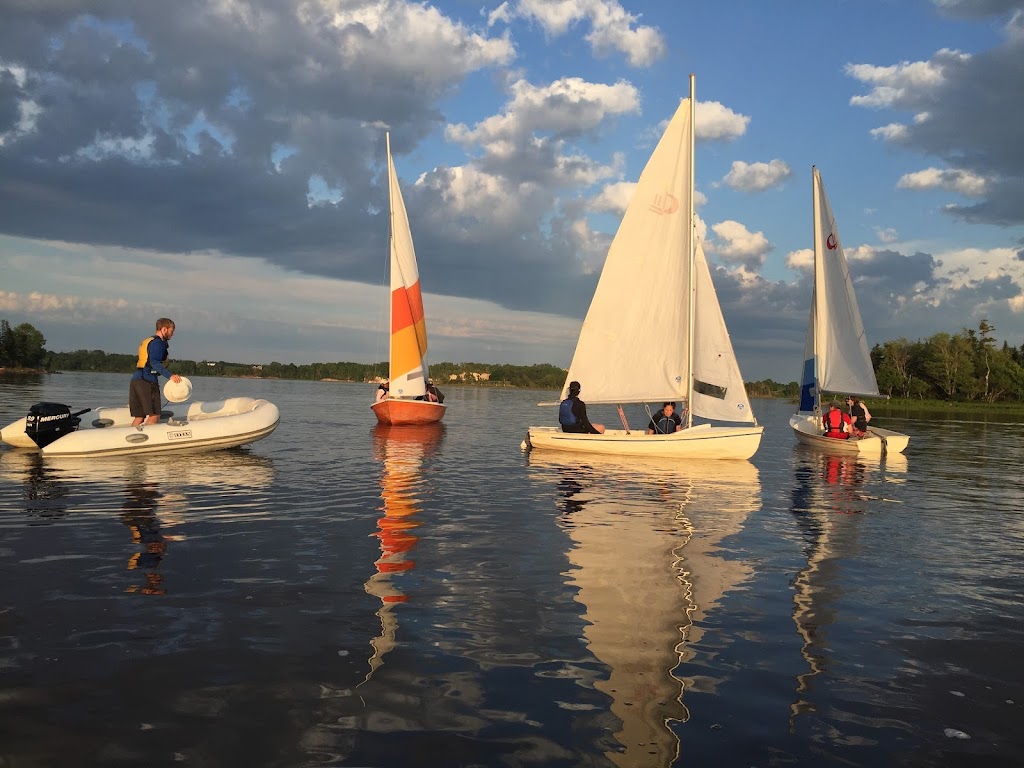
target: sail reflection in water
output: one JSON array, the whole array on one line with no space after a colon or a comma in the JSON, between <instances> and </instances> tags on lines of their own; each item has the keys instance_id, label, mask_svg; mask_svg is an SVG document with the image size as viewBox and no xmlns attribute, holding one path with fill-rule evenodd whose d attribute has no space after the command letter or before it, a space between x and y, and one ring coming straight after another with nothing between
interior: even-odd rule
<instances>
[{"instance_id":1,"label":"sail reflection in water","mask_svg":"<svg viewBox=\"0 0 1024 768\"><path fill-rule=\"evenodd\" d=\"M364 584L366 592L380 599L381 605L377 613L381 623L381 635L371 641L374 651L369 661L370 668L367 678L382 665L384 655L395 646L398 619L393 611L394 606L409 599L394 581L394 575L411 570L416 566L411 554L418 540L413 530L421 524L416 518L420 503L419 494L423 484L422 468L424 459L436 452L446 428L440 423L395 427L379 424L373 430L374 455L382 464L381 484L382 516L377 521L381 555L374 564L376 570Z\"/></svg>"},{"instance_id":2,"label":"sail reflection in water","mask_svg":"<svg viewBox=\"0 0 1024 768\"><path fill-rule=\"evenodd\" d=\"M611 698L611 711L622 723L614 735L623 749L605 754L612 762L624 766L669 766L679 755L679 740L671 725L690 719L684 696L685 690L709 690L714 682L686 673L702 633L701 623L728 592L742 585L751 575L748 564L718 556L723 539L739 532L748 516L760 506L759 471L747 461L646 461L643 466L606 457L539 451L529 454L529 464L538 477L550 476L560 489L561 525L570 539L570 583L578 589L576 600L584 606L584 636L592 653L608 667L608 677L595 685Z\"/></svg>"},{"instance_id":3,"label":"sail reflection in water","mask_svg":"<svg viewBox=\"0 0 1024 768\"><path fill-rule=\"evenodd\" d=\"M842 595L844 563L857 556L861 523L858 516L869 509L869 505L890 500L865 493L864 485L884 489L886 483L904 484L908 458L900 453L890 453L881 458L856 454L824 454L799 444L794 450L794 467L795 481L791 509L804 540L804 549L807 565L799 571L793 581L794 597L793 619L802 642L801 653L808 669L797 676L796 697L791 707L791 725L797 716L816 711L812 698L814 678L823 673L829 665L829 630L837 621L837 605Z\"/></svg>"}]
</instances>

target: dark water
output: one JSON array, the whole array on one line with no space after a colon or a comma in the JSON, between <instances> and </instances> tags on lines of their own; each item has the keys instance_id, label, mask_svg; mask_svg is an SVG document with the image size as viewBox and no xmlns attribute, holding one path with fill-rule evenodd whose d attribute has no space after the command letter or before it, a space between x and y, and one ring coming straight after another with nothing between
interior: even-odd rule
<instances>
[{"instance_id":1,"label":"dark water","mask_svg":"<svg viewBox=\"0 0 1024 768\"><path fill-rule=\"evenodd\" d=\"M905 456L876 461L829 457L798 449L787 425L791 404L754 401L766 435L753 462L639 465L519 452L525 428L555 415L533 405L552 393L447 389L449 413L442 430L376 430L369 407L373 386L195 378L196 397L263 396L280 405L283 423L272 436L244 450L133 460L52 460L0 448L0 766L771 766L876 766L1019 765L1024 763L1023 485L1019 424L955 420L884 420L914 437ZM12 421L41 399L82 408L126 401L127 376L69 374L35 379L0 378L0 423Z\"/></svg>"}]
</instances>

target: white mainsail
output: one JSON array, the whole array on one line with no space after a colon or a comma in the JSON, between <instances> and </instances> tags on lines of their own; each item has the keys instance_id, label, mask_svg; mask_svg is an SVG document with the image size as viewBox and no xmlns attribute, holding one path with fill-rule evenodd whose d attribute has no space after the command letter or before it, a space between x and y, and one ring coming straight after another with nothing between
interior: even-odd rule
<instances>
[{"instance_id":1,"label":"white mainsail","mask_svg":"<svg viewBox=\"0 0 1024 768\"><path fill-rule=\"evenodd\" d=\"M684 98L643 171L611 245L591 304L584 321L564 389L572 379L583 382L587 402L623 403L686 400L689 383L687 336L689 284L689 267L686 249L690 192L687 132L691 131L689 100Z\"/></svg>"},{"instance_id":2,"label":"white mainsail","mask_svg":"<svg viewBox=\"0 0 1024 768\"><path fill-rule=\"evenodd\" d=\"M815 281L812 308L812 320L809 324L805 360L816 359L818 390L872 396L878 396L878 389L862 319L854 292L854 288L831 208L818 170L815 166L812 171L813 180Z\"/></svg>"}]
</instances>

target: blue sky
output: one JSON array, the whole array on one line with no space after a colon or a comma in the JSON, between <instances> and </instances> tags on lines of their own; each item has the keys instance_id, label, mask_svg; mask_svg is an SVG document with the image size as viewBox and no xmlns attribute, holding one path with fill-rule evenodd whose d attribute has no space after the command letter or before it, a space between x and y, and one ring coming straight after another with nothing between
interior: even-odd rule
<instances>
[{"instance_id":1,"label":"blue sky","mask_svg":"<svg viewBox=\"0 0 1024 768\"><path fill-rule=\"evenodd\" d=\"M388 127L418 254L433 360L568 364L606 250L633 185L694 71L697 76L697 190L707 255L745 379L796 380L810 301L811 165L819 166L851 264L870 342L959 330L989 319L998 340L1024 344L1024 0L879 0L782 3L582 0L417 3L340 0L181 0L165 3L0 0L0 318L36 325L54 350L94 349L131 354L156 317L171 316L178 325L171 356L245 362L377 361L386 357L386 198L383 131Z\"/></svg>"}]
</instances>

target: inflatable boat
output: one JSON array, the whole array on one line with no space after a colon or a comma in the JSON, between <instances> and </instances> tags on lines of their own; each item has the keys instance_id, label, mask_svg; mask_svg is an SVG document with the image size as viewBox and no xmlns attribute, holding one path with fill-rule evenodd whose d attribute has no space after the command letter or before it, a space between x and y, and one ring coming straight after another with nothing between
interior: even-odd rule
<instances>
[{"instance_id":1,"label":"inflatable boat","mask_svg":"<svg viewBox=\"0 0 1024 768\"><path fill-rule=\"evenodd\" d=\"M0 429L0 442L19 448L35 449L46 456L112 456L176 451L206 451L245 445L264 438L273 432L280 420L279 408L269 401L250 397L235 397L216 401L199 401L165 406L156 424L133 426L128 407L103 407L72 412L69 406L59 403L41 402L32 406L27 416Z\"/></svg>"}]
</instances>

